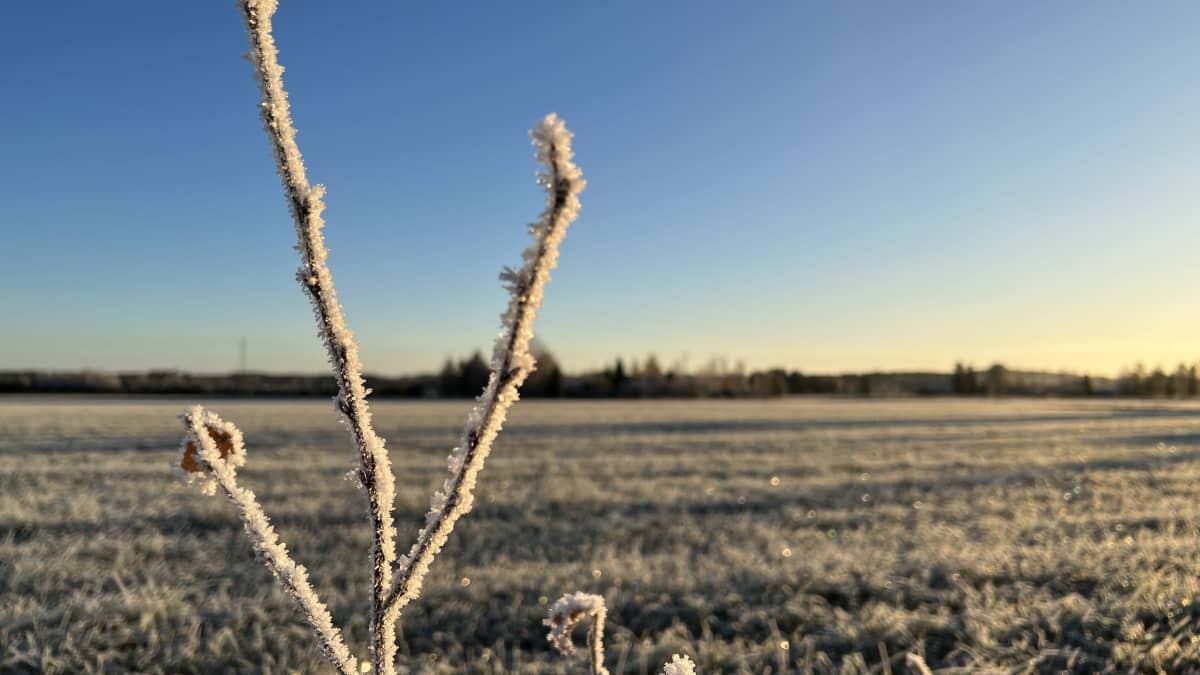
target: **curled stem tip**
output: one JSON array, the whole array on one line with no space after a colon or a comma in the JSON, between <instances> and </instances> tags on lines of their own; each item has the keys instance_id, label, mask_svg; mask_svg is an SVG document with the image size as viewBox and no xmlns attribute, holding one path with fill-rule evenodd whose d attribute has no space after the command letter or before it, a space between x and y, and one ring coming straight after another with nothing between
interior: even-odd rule
<instances>
[{"instance_id":1,"label":"curled stem tip","mask_svg":"<svg viewBox=\"0 0 1200 675\"><path fill-rule=\"evenodd\" d=\"M234 505L254 548L280 584L297 602L317 637L323 651L341 674L348 675L357 671L358 663L345 645L339 630L334 626L331 615L312 587L306 569L293 560L251 491L239 486L234 469L244 461L245 452L240 431L232 423L224 421L216 414L197 406L185 411L182 417L186 429L181 462L184 471L193 474L186 466L190 462L205 480L205 491L211 494L219 487Z\"/></svg>"}]
</instances>

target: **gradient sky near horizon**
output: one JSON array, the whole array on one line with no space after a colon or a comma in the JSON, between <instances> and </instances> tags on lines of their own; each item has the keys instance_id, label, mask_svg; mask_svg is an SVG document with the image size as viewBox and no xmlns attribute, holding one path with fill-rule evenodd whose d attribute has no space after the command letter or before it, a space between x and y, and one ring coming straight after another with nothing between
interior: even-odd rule
<instances>
[{"instance_id":1,"label":"gradient sky near horizon","mask_svg":"<svg viewBox=\"0 0 1200 675\"><path fill-rule=\"evenodd\" d=\"M527 130L542 114L557 111L576 134L577 160L589 180L536 332L571 372L654 352L662 362L701 366L713 356L812 371L949 369L955 361L1111 373L1140 360L1150 366L1200 360L1200 46L1200 4L1188 2L818 3L785 2L439 3L282 1L275 29L309 177L329 187L326 235L339 292L369 372L399 373L436 369L445 357L490 347L505 300L496 273L516 261L542 200ZM259 119L243 29L233 2L9 3L0 12L0 225L6 256L0 268L0 367L232 370L245 337L251 369L319 372L325 364L307 303L295 281L294 235Z\"/></svg>"}]
</instances>

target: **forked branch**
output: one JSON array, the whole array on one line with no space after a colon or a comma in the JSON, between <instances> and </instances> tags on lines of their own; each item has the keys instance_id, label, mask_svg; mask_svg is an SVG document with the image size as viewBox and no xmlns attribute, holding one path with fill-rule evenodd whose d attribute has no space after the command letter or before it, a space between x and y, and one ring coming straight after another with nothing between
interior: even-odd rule
<instances>
[{"instance_id":1,"label":"forked branch","mask_svg":"<svg viewBox=\"0 0 1200 675\"><path fill-rule=\"evenodd\" d=\"M290 114L271 23L278 0L239 0L250 40L250 57L262 95L261 112L296 230L301 263L297 278L312 303L319 330L338 384L337 407L352 435L359 454L358 478L367 493L372 530L372 585L369 627L373 671L381 675L393 675L396 652L395 625L402 609L420 594L425 575L458 520L472 509L476 479L520 387L535 365L529 350L533 322L542 301L544 287L557 260L559 245L579 209L578 195L585 185L579 169L572 163L571 136L560 119L551 113L531 132L539 159L547 168L538 177L547 190L546 207L538 221L529 227L534 243L523 252L523 263L518 270L507 269L500 275L511 296L493 352L490 378L467 422L459 445L449 456L450 477L432 500L432 507L410 553L397 564L393 518L394 480L385 442L373 431L357 344L345 321L328 264L322 233L323 186L309 184ZM299 602L325 651L341 673L354 672L358 666L307 579L304 568L292 562L251 493L238 487L233 469L245 460L239 431L198 407L184 413L188 431L181 468L204 478L207 491L223 490L234 501L255 545L285 587Z\"/></svg>"}]
</instances>

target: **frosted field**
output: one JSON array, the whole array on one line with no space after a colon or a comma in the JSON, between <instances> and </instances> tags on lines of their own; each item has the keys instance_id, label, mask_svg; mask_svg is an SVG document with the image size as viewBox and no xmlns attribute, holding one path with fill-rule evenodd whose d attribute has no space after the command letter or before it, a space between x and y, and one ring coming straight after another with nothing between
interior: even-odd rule
<instances>
[{"instance_id":1,"label":"frosted field","mask_svg":"<svg viewBox=\"0 0 1200 675\"><path fill-rule=\"evenodd\" d=\"M550 654L541 622L547 603L568 590L599 592L609 601L608 664L614 673L646 673L677 651L690 653L704 673L867 672L904 672L903 651L918 650L941 672L1196 671L1200 665L1200 404L1115 401L846 401L805 399L761 402L521 402L482 476L479 507L456 530L423 595L402 620L401 654L413 673L580 672L583 665ZM298 615L253 556L230 505L182 485L171 473L184 401L0 397L0 672L328 673ZM243 484L253 489L359 651L364 650L367 535L362 497L345 477L356 458L327 400L299 402L202 401L243 428L250 453ZM378 431L389 440L397 472L402 551L412 540L469 403L375 403Z\"/></svg>"}]
</instances>

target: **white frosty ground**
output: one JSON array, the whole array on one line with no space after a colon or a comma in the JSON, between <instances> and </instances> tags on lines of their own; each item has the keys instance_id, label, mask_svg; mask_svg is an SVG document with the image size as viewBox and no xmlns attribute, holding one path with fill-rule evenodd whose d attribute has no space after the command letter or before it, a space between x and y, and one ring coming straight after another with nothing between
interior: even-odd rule
<instances>
[{"instance_id":1,"label":"white frosty ground","mask_svg":"<svg viewBox=\"0 0 1200 675\"><path fill-rule=\"evenodd\" d=\"M1185 673L1199 655L1190 626L1200 624L1199 556L1200 406L1193 403L1014 401L806 401L522 403L496 445L473 515L462 521L421 597L406 613L399 658L416 673L568 673L583 665L553 653L542 621L559 592L577 589L606 598L607 668L623 675L653 670L677 653L695 657L698 673L875 668L885 652L901 673L905 649L923 650L930 667L1083 672L1138 669ZM327 672L291 600L269 583L227 505L174 481L180 401L119 402L114 399L0 398L0 671ZM360 493L344 476L357 460L322 399L306 402L207 401L239 424L249 440L249 461L237 478L255 493L355 646L365 644L362 559L369 548ZM469 403L380 403L374 410L380 434L390 437L398 473L412 478L397 494L397 522L407 529L419 526Z\"/></svg>"}]
</instances>

